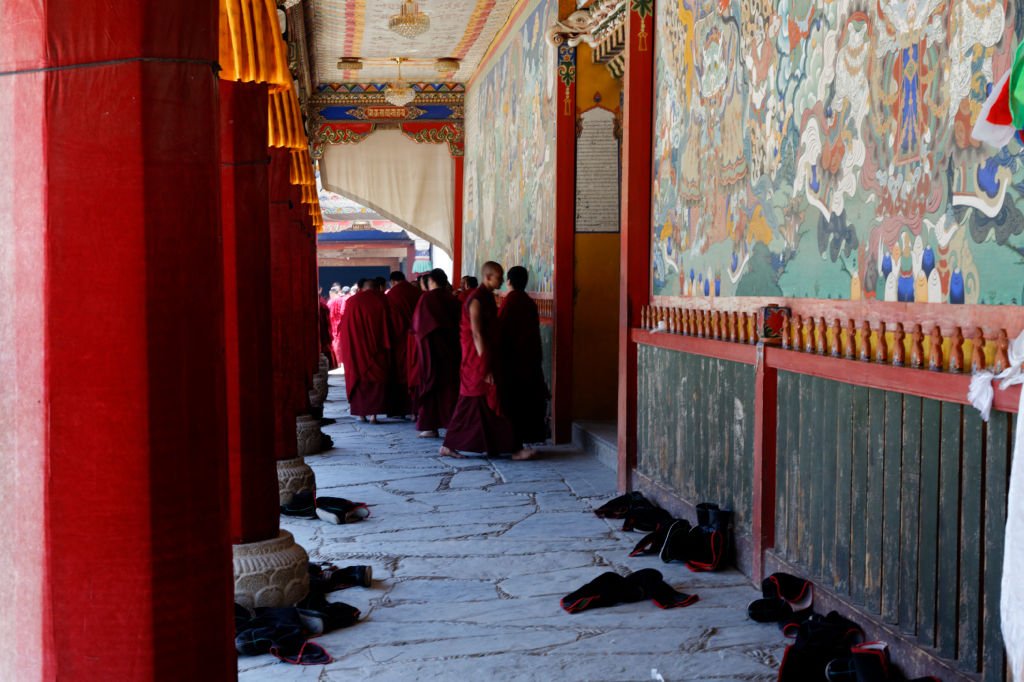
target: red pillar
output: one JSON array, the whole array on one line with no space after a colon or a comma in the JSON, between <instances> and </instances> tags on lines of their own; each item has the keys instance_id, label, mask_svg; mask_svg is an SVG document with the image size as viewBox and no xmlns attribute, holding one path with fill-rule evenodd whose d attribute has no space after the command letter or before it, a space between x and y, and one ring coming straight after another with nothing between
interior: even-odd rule
<instances>
[{"instance_id":1,"label":"red pillar","mask_svg":"<svg viewBox=\"0 0 1024 682\"><path fill-rule=\"evenodd\" d=\"M464 158L461 154L454 157L454 206L453 217L454 221L452 253L453 263L452 284L457 287L462 276L463 242L464 177Z\"/></svg>"},{"instance_id":2,"label":"red pillar","mask_svg":"<svg viewBox=\"0 0 1024 682\"><path fill-rule=\"evenodd\" d=\"M293 283L293 243L292 235L296 228L292 216L291 201L292 191L289 182L289 153L286 149L270 148L270 176L269 185L270 207L272 349L275 405L274 412L274 439L276 460L292 459L297 456L296 425L296 385L298 381L295 369L294 335L295 329Z\"/></svg>"},{"instance_id":3,"label":"red pillar","mask_svg":"<svg viewBox=\"0 0 1024 682\"><path fill-rule=\"evenodd\" d=\"M639 326L641 307L647 304L650 294L650 257L653 85L654 13L642 14L643 4L631 6L627 16L627 39L625 69L623 84L623 131L621 197L620 299L619 316L618 447L618 484L621 492L631 489L631 473L636 465L637 419L637 347L630 337L630 328Z\"/></svg>"},{"instance_id":4,"label":"red pillar","mask_svg":"<svg viewBox=\"0 0 1024 682\"><path fill-rule=\"evenodd\" d=\"M576 96L575 76L559 84L556 108L556 185L554 257L554 327L551 399L552 411L552 435L555 443L571 442L572 436L573 312L575 223ZM559 46L559 73L570 66L575 73L575 49L564 44ZM575 4L563 2L563 14L574 9Z\"/></svg>"},{"instance_id":5,"label":"red pillar","mask_svg":"<svg viewBox=\"0 0 1024 682\"><path fill-rule=\"evenodd\" d=\"M231 489L231 531L233 543L246 543L275 538L279 528L278 487L274 449L274 403L271 321L269 208L268 204L267 85L221 81L220 86L221 118L221 181L225 290L225 327L227 374L228 437Z\"/></svg>"},{"instance_id":6,"label":"red pillar","mask_svg":"<svg viewBox=\"0 0 1024 682\"><path fill-rule=\"evenodd\" d=\"M231 611L232 585L224 396L222 269L220 244L217 118L217 3L197 0L170 3L48 2L44 0L7 0L0 15L0 285L6 298L0 308L0 448L6 457L0 477L6 511L0 596L6 610L0 630L9 653L0 660L0 679L151 679L170 672L183 678L226 679L235 675Z\"/></svg>"}]
</instances>

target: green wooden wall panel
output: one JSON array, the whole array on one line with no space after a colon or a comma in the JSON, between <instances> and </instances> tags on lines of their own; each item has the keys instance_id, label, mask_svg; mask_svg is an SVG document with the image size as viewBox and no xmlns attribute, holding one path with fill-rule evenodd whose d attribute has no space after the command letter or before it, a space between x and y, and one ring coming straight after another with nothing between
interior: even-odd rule
<instances>
[{"instance_id":1,"label":"green wooden wall panel","mask_svg":"<svg viewBox=\"0 0 1024 682\"><path fill-rule=\"evenodd\" d=\"M752 481L753 439L745 436L752 433L753 405L754 368L748 365L642 345L638 349L638 470L693 503L712 502L733 508L737 533L751 533Z\"/></svg>"},{"instance_id":2,"label":"green wooden wall panel","mask_svg":"<svg viewBox=\"0 0 1024 682\"><path fill-rule=\"evenodd\" d=\"M836 515L835 550L833 572L833 584L840 595L849 595L851 543L852 543L851 528L852 457L853 425L852 416L853 388L850 384L839 384L836 392L837 398L837 410L836 495L835 499Z\"/></svg>"},{"instance_id":3,"label":"green wooden wall panel","mask_svg":"<svg viewBox=\"0 0 1024 682\"><path fill-rule=\"evenodd\" d=\"M937 590L937 571L940 447L941 411L942 403L934 400L922 400L920 498L920 539L918 555L918 587L917 622L918 642L923 646L930 648L936 646L935 629Z\"/></svg>"},{"instance_id":4,"label":"green wooden wall panel","mask_svg":"<svg viewBox=\"0 0 1024 682\"><path fill-rule=\"evenodd\" d=\"M903 399L901 476L900 488L901 502L898 571L899 624L904 633L916 635L917 617L918 550L920 539L920 474L922 415L922 398L907 395Z\"/></svg>"},{"instance_id":5,"label":"green wooden wall panel","mask_svg":"<svg viewBox=\"0 0 1024 682\"><path fill-rule=\"evenodd\" d=\"M851 558L850 593L854 602L863 603L865 598L867 538L868 526L867 513L867 484L869 436L869 389L856 385L852 390L852 416L853 436L852 455L851 540L850 554Z\"/></svg>"},{"instance_id":6,"label":"green wooden wall panel","mask_svg":"<svg viewBox=\"0 0 1024 682\"><path fill-rule=\"evenodd\" d=\"M884 504L884 468L886 403L884 391L877 389L869 389L869 442L868 453L866 543L864 558L865 564L865 588L864 603L871 613L880 613L881 603L882 553L882 539Z\"/></svg>"},{"instance_id":7,"label":"green wooden wall panel","mask_svg":"<svg viewBox=\"0 0 1024 682\"><path fill-rule=\"evenodd\" d=\"M1003 536L1005 526L1010 447L1012 443L1010 427L1011 421L1007 413L993 412L988 427L986 455L984 509L984 532L985 542L983 586L984 590L982 630L984 639L982 645L982 659L985 682L1004 680L1003 647L1000 626L1000 603L1002 568L1004 551Z\"/></svg>"},{"instance_id":8,"label":"green wooden wall panel","mask_svg":"<svg viewBox=\"0 0 1024 682\"><path fill-rule=\"evenodd\" d=\"M835 558L839 541L836 522L837 450L838 394L831 382L821 380L823 396L822 407L823 416L821 430L822 435L820 448L822 463L820 482L822 490L821 567L819 575L834 583L835 571Z\"/></svg>"},{"instance_id":9,"label":"green wooden wall panel","mask_svg":"<svg viewBox=\"0 0 1024 682\"><path fill-rule=\"evenodd\" d=\"M885 441L883 459L882 550L881 602L880 613L885 622L896 623L899 616L898 611L901 516L901 474L903 394L888 392L885 396Z\"/></svg>"},{"instance_id":10,"label":"green wooden wall panel","mask_svg":"<svg viewBox=\"0 0 1024 682\"><path fill-rule=\"evenodd\" d=\"M954 658L956 654L957 624L957 600L948 597L957 593L958 585L960 474L960 446L962 415L962 406L944 402L942 406L941 425L939 513L939 531L937 555L937 595L936 626L937 648L944 658Z\"/></svg>"},{"instance_id":11,"label":"green wooden wall panel","mask_svg":"<svg viewBox=\"0 0 1024 682\"><path fill-rule=\"evenodd\" d=\"M970 407L964 410L961 472L961 523L959 549L960 562L959 587L959 631L957 657L962 669L972 672L976 671L980 658L981 591L980 587L983 556L982 531L983 526L982 511L984 452L984 424L978 412Z\"/></svg>"}]
</instances>

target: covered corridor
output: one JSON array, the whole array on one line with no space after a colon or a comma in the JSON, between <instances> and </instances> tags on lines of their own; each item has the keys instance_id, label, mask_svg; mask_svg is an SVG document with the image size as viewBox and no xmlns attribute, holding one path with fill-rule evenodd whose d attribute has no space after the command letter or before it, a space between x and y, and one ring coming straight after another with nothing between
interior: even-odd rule
<instances>
[{"instance_id":1,"label":"covered corridor","mask_svg":"<svg viewBox=\"0 0 1024 682\"><path fill-rule=\"evenodd\" d=\"M316 476L318 493L371 504L371 517L358 523L343 525L282 517L282 527L292 532L314 562L373 566L373 588L352 587L329 596L361 609L360 623L315 639L336 659L331 664L304 669L282 664L270 655L239 658L239 676L244 682L290 680L552 680L647 680L655 669L667 680L773 680L786 642L776 626L753 623L746 616L746 604L761 595L740 572L693 573L680 562L664 563L655 556L630 558L629 553L644 534L621 531L622 521L596 518L592 510L616 495L615 472L570 446L549 446L536 461L481 458L459 460L437 456L436 445L418 438L411 422L390 420L379 425L365 424L349 416L341 372L332 372L324 414L338 421L322 429L333 438L334 448L306 459ZM678 590L698 595L700 601L686 608L661 610L648 600L569 615L559 607L559 599L607 570L625 573L655 567Z\"/></svg>"}]
</instances>

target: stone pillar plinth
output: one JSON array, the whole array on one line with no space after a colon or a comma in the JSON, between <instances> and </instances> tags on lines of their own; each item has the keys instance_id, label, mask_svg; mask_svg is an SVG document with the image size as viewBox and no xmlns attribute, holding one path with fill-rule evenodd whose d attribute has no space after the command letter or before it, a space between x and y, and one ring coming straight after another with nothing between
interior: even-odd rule
<instances>
[{"instance_id":1,"label":"stone pillar plinth","mask_svg":"<svg viewBox=\"0 0 1024 682\"><path fill-rule=\"evenodd\" d=\"M315 474L301 456L292 459L278 460L277 465L279 496L280 505L289 504L296 493L316 490Z\"/></svg>"},{"instance_id":2,"label":"stone pillar plinth","mask_svg":"<svg viewBox=\"0 0 1024 682\"><path fill-rule=\"evenodd\" d=\"M291 533L281 529L276 537L265 541L233 545L234 601L247 608L264 607L280 607L293 605L308 595L309 585L307 552L295 542Z\"/></svg>"},{"instance_id":3,"label":"stone pillar plinth","mask_svg":"<svg viewBox=\"0 0 1024 682\"><path fill-rule=\"evenodd\" d=\"M323 437L319 420L314 418L309 415L299 415L296 419L296 431L297 455L301 457L317 454L322 451Z\"/></svg>"}]
</instances>

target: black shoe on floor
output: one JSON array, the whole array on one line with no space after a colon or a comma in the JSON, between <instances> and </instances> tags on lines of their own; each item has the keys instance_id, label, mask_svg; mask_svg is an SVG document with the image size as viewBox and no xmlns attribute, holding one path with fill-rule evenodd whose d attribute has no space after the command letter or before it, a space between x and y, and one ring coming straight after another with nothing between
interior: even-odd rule
<instances>
[{"instance_id":1,"label":"black shoe on floor","mask_svg":"<svg viewBox=\"0 0 1024 682\"><path fill-rule=\"evenodd\" d=\"M345 524L363 520L370 515L368 507L365 503L349 501L343 498L331 497L317 497L315 514L322 520L336 524Z\"/></svg>"},{"instance_id":2,"label":"black shoe on floor","mask_svg":"<svg viewBox=\"0 0 1024 682\"><path fill-rule=\"evenodd\" d=\"M316 517L314 500L316 494L312 491L306 491L295 494L290 502L280 506L280 511L282 515L311 519Z\"/></svg>"}]
</instances>

